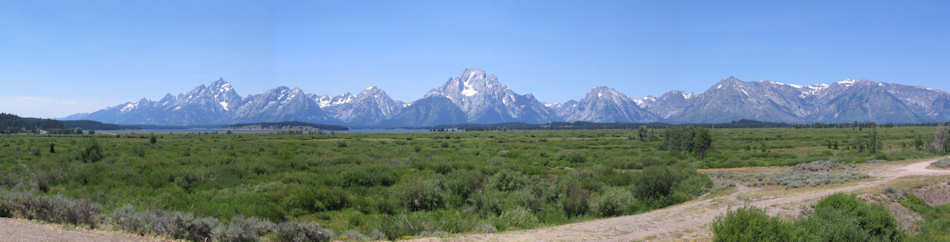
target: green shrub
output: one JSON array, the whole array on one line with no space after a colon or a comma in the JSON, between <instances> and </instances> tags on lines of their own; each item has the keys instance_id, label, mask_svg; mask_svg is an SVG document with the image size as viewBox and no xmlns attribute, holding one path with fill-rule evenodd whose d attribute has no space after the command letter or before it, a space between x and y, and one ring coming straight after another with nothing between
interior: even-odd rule
<instances>
[{"instance_id":1,"label":"green shrub","mask_svg":"<svg viewBox=\"0 0 950 242\"><path fill-rule=\"evenodd\" d=\"M845 211L834 209L824 208L816 210L816 213L805 219L798 222L794 225L798 229L795 234L795 237L803 241L870 241L871 236L862 229L859 224L859 218L849 215ZM874 240L877 241L893 241L891 240Z\"/></svg>"},{"instance_id":2,"label":"green shrub","mask_svg":"<svg viewBox=\"0 0 950 242\"><path fill-rule=\"evenodd\" d=\"M482 186L483 180L479 172L470 170L456 170L446 175L452 178L445 182L446 187L448 191L462 199L468 199L470 195Z\"/></svg>"},{"instance_id":3,"label":"green shrub","mask_svg":"<svg viewBox=\"0 0 950 242\"><path fill-rule=\"evenodd\" d=\"M94 138L90 138L87 142L84 149L80 153L80 160L87 162L96 162L104 158L103 154L102 149L98 141Z\"/></svg>"},{"instance_id":4,"label":"green shrub","mask_svg":"<svg viewBox=\"0 0 950 242\"><path fill-rule=\"evenodd\" d=\"M379 229L390 240L394 240L403 236L412 235L416 235L426 231L431 228L431 225L424 219L417 216L408 216L404 214L402 215L387 216L381 220Z\"/></svg>"},{"instance_id":5,"label":"green shrub","mask_svg":"<svg viewBox=\"0 0 950 242\"><path fill-rule=\"evenodd\" d=\"M510 207L509 201L507 194L494 190L480 190L472 195L472 201L475 207L480 214L488 216L500 216L502 212L504 212L505 208Z\"/></svg>"},{"instance_id":6,"label":"green shrub","mask_svg":"<svg viewBox=\"0 0 950 242\"><path fill-rule=\"evenodd\" d=\"M752 207L750 208L742 208L729 212L723 217L716 218L712 225L714 236L713 240L719 242L769 241L790 241L791 233L791 227L776 218L769 217L762 209Z\"/></svg>"},{"instance_id":7,"label":"green shrub","mask_svg":"<svg viewBox=\"0 0 950 242\"><path fill-rule=\"evenodd\" d=\"M898 223L889 213L887 209L879 205L869 205L865 202L851 195L841 194L834 194L820 201L816 206L816 210L815 214L822 218L837 216L849 216L855 218L854 222L868 235L871 240L880 241L898 241L903 238L903 234ZM834 211L841 211L839 213ZM827 215L822 213L828 213Z\"/></svg>"},{"instance_id":8,"label":"green shrub","mask_svg":"<svg viewBox=\"0 0 950 242\"><path fill-rule=\"evenodd\" d=\"M313 197L313 211L333 211L342 209L348 207L349 203L349 195L345 191L337 187L327 188L324 187L317 190L311 194Z\"/></svg>"},{"instance_id":9,"label":"green shrub","mask_svg":"<svg viewBox=\"0 0 950 242\"><path fill-rule=\"evenodd\" d=\"M349 170L343 173L343 183L345 187L356 186L390 186L396 183L397 175L392 169L374 166L375 167L358 168L354 170Z\"/></svg>"},{"instance_id":10,"label":"green shrub","mask_svg":"<svg viewBox=\"0 0 950 242\"><path fill-rule=\"evenodd\" d=\"M489 186L495 189L500 191L509 192L517 190L524 186L528 182L524 175L507 169L499 172L489 179Z\"/></svg>"},{"instance_id":11,"label":"green shrub","mask_svg":"<svg viewBox=\"0 0 950 242\"><path fill-rule=\"evenodd\" d=\"M608 217L623 215L630 206L633 199L629 191L621 188L610 188L594 198L593 205L594 209L599 216Z\"/></svg>"},{"instance_id":12,"label":"green shrub","mask_svg":"<svg viewBox=\"0 0 950 242\"><path fill-rule=\"evenodd\" d=\"M446 199L443 184L440 179L432 178L425 179L421 179L411 180L404 183L401 186L398 190L398 196L405 206L405 207L411 211L428 210L436 210L434 209L444 208Z\"/></svg>"},{"instance_id":13,"label":"green shrub","mask_svg":"<svg viewBox=\"0 0 950 242\"><path fill-rule=\"evenodd\" d=\"M784 223L775 218L768 217L763 210L755 208L747 208L734 211L716 219L713 225L714 241L904 241L906 237L894 219L884 207L877 205L869 205L863 201L851 195L841 194L834 194L819 201L815 208L815 212L808 217L793 224Z\"/></svg>"},{"instance_id":14,"label":"green shrub","mask_svg":"<svg viewBox=\"0 0 950 242\"><path fill-rule=\"evenodd\" d=\"M635 184L637 184L634 189L634 194L640 199L658 200L672 194L673 188L677 183L678 179L668 167L654 167L656 166L646 168L637 176Z\"/></svg>"},{"instance_id":15,"label":"green shrub","mask_svg":"<svg viewBox=\"0 0 950 242\"><path fill-rule=\"evenodd\" d=\"M507 228L511 227L520 228L528 228L536 226L539 222L538 218L530 211L528 209L521 207L514 207L516 208L505 210L497 219L496 228Z\"/></svg>"},{"instance_id":16,"label":"green shrub","mask_svg":"<svg viewBox=\"0 0 950 242\"><path fill-rule=\"evenodd\" d=\"M565 159L571 163L578 164L587 162L587 158L584 154L578 153L574 152L576 153L572 153L566 156Z\"/></svg>"},{"instance_id":17,"label":"green shrub","mask_svg":"<svg viewBox=\"0 0 950 242\"><path fill-rule=\"evenodd\" d=\"M567 216L572 217L581 216L587 213L589 208L589 204L590 192L586 190L577 184L571 184L565 189L564 196L561 200L562 208Z\"/></svg>"}]
</instances>

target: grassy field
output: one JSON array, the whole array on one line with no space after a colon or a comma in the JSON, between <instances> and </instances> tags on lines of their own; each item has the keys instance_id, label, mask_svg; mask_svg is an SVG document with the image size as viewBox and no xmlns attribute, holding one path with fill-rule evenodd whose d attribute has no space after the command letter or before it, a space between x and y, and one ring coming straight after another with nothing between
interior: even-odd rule
<instances>
[{"instance_id":1,"label":"grassy field","mask_svg":"<svg viewBox=\"0 0 950 242\"><path fill-rule=\"evenodd\" d=\"M129 204L137 210L160 209L187 212L226 221L239 215L264 218L276 222L292 220L316 222L343 235L391 238L437 233L490 232L559 224L595 218L637 213L687 201L707 191L713 185L710 179L694 170L701 168L789 165L820 160L857 163L875 160L897 160L933 156L924 148L918 149L919 140L931 141L935 127L899 127L870 129L843 128L835 129L712 129L712 148L702 160L692 153L662 150L664 130L653 130L647 140L641 140L637 130L520 131L495 131L452 133L235 134L99 134L92 136L0 135L0 188L88 199L103 206L107 213ZM867 144L876 131L879 142L873 153Z\"/></svg>"}]
</instances>

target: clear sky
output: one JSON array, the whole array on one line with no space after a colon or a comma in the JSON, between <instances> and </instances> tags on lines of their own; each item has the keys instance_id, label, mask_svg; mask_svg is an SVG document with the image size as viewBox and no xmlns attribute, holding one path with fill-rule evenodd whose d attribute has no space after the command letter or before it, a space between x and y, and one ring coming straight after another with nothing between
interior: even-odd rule
<instances>
[{"instance_id":1,"label":"clear sky","mask_svg":"<svg viewBox=\"0 0 950 242\"><path fill-rule=\"evenodd\" d=\"M0 11L0 111L35 117L59 117L78 112L88 112L144 97L157 99L167 93L178 94L221 77L231 81L240 95L256 94L277 86L300 87L309 93L324 94L355 93L370 85L377 85L398 100L413 101L468 67L486 69L518 93L532 93L545 103L580 98L593 86L607 85L635 97L660 94L672 88L700 93L719 80L732 75L747 81L770 80L800 84L836 81L851 78L919 85L950 90L950 1L616 1L155 1L43 0L39 1L5 1Z\"/></svg>"}]
</instances>

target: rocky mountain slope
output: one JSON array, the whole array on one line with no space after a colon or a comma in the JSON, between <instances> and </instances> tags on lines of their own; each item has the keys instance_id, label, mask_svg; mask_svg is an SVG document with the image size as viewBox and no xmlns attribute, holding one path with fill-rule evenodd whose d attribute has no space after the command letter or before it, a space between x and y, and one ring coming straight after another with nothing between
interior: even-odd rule
<instances>
[{"instance_id":1,"label":"rocky mountain slope","mask_svg":"<svg viewBox=\"0 0 950 242\"><path fill-rule=\"evenodd\" d=\"M72 115L64 119L86 119L119 124L195 125L290 121L348 125L360 127L414 127L466 123L544 123L558 121L618 122L625 123L655 122L690 123L716 123L747 119L772 122L801 123L821 122L832 123L847 122L912 123L950 121L950 93L929 88L860 80L846 80L828 84L798 85L770 81L748 82L732 77L717 82L704 92L697 94L674 90L657 97L632 98L612 88L601 86L595 87L581 99L558 103L542 103L530 94L519 94L510 89L495 76L478 69L466 69L457 76L449 78L442 86L432 89L423 98L407 104L391 98L380 88L372 86L355 95L348 93L332 96L309 94L298 88L279 87L260 94L241 97L227 81L219 80L176 96L169 94L157 101L143 99L114 106L91 113Z\"/></svg>"}]
</instances>

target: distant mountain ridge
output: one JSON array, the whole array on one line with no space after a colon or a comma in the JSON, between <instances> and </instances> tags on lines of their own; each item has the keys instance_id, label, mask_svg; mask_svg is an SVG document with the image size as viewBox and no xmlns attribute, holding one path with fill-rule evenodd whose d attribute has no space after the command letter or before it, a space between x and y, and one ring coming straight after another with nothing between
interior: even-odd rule
<instances>
[{"instance_id":1,"label":"distant mountain ridge","mask_svg":"<svg viewBox=\"0 0 950 242\"><path fill-rule=\"evenodd\" d=\"M85 119L120 124L173 125L197 125L293 121L362 127L416 127L459 124L525 123L532 124L579 121L605 123L637 123L658 122L681 123L726 123L742 119L785 123L840 122L916 123L950 121L950 94L944 91L908 85L860 80L846 80L828 84L798 85L769 81L747 82L731 77L721 80L702 93L697 94L674 90L657 97L650 96L634 98L606 86L593 87L582 99L558 103L542 103L531 94L519 94L510 89L495 76L479 69L466 69L457 76L449 78L442 86L432 89L421 99L408 103L392 99L380 88L372 85L355 95L348 93L332 96L309 94L298 88L278 87L259 94L240 96L227 81L221 79L176 96L169 94L157 101L143 99L106 108L92 113L70 115L67 120Z\"/></svg>"}]
</instances>

